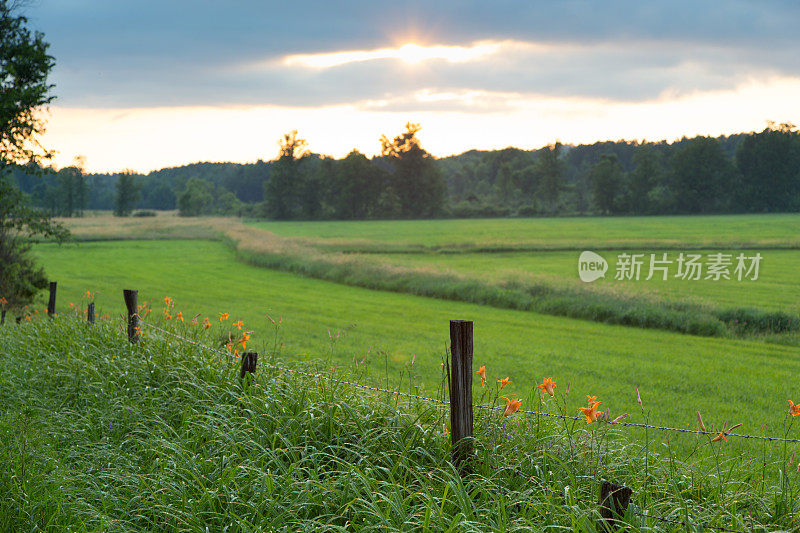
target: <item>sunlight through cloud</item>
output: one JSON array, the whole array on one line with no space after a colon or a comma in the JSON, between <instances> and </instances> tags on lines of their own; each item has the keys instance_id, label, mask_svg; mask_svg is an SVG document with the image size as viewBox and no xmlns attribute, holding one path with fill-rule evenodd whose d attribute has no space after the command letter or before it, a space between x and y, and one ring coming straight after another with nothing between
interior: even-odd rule
<instances>
[{"instance_id":1,"label":"sunlight through cloud","mask_svg":"<svg viewBox=\"0 0 800 533\"><path fill-rule=\"evenodd\" d=\"M491 41L481 41L470 46L440 45L424 45L409 43L393 48L383 48L372 50L351 51L311 54L298 54L286 56L283 60L284 65L320 69L332 68L350 63L387 59L395 59L411 64L432 60L442 60L453 63L460 63L472 61L498 52L502 46L503 42Z\"/></svg>"}]
</instances>

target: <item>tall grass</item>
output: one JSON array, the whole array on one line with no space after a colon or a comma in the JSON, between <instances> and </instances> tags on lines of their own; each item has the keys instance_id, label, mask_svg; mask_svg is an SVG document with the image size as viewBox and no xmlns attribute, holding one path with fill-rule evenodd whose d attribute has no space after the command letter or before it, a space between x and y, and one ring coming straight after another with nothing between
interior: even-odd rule
<instances>
[{"instance_id":1,"label":"tall grass","mask_svg":"<svg viewBox=\"0 0 800 533\"><path fill-rule=\"evenodd\" d=\"M116 217L92 217L68 222L72 230L80 240L97 240L143 238L175 238L221 239L235 250L239 259L249 264L355 286L479 304L502 308L532 311L605 323L666 330L704 336L761 338L785 344L800 343L800 316L782 311L694 304L651 298L646 295L618 295L544 282L510 281L488 281L480 277L442 273L433 269L405 267L337 251L339 246L320 239L282 237L234 219L214 218L186 219L168 215L142 219L120 219ZM686 225L681 217L667 217L665 222L672 232ZM734 238L730 229L720 226L717 230L723 238ZM414 228L430 228L431 221L412 221ZM544 222L570 227L570 218ZM478 249L486 251L504 247L484 243ZM760 221L765 225L794 219L779 218ZM624 224L618 231L630 237L630 228ZM369 250L372 244L365 240L357 245ZM585 226L588 221L571 221L578 226ZM525 249L526 244L514 243L514 247ZM378 225L399 224L403 222L382 222ZM516 221L499 221L510 225ZM610 222L599 220L601 226Z\"/></svg>"},{"instance_id":2,"label":"tall grass","mask_svg":"<svg viewBox=\"0 0 800 533\"><path fill-rule=\"evenodd\" d=\"M605 323L657 329L704 336L733 337L749 337L770 335L769 340L795 342L796 333L800 330L800 317L786 312L756 309L722 308L629 295L616 295L572 287L536 282L509 281L493 282L418 268L406 268L339 255L323 254L301 247L270 249L270 244L242 242L226 239L227 244L235 249L238 259L252 265L286 271L305 276L361 287L471 303L509 309L530 311Z\"/></svg>"},{"instance_id":3,"label":"tall grass","mask_svg":"<svg viewBox=\"0 0 800 533\"><path fill-rule=\"evenodd\" d=\"M634 488L633 506L625 519L631 531L688 529L641 515L751 531L798 528L798 473L786 467L786 451L776 461L765 451L764 459L726 455L723 443L699 440L687 463L674 458L670 446L631 443L612 426L512 416L504 419L496 411L476 410L476 452L470 471L462 477L451 463L445 412L436 406L269 369L278 353L262 353L257 376L239 381L236 360L146 333L141 345L129 346L118 321L91 326L68 317L0 328L0 435L0 531L268 531L273 530L360 531L435 531L598 530L597 485L603 477ZM538 407L558 412L567 405L562 394ZM542 400L533 391L524 401L531 406ZM485 400L497 401L497 392L490 392Z\"/></svg>"}]
</instances>

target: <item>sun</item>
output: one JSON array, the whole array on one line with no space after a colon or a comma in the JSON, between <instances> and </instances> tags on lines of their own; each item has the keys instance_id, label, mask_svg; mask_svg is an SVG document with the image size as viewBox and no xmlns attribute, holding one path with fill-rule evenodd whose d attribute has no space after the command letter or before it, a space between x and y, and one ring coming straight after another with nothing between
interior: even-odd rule
<instances>
[{"instance_id":1,"label":"sun","mask_svg":"<svg viewBox=\"0 0 800 533\"><path fill-rule=\"evenodd\" d=\"M413 43L406 43L395 50L395 56L402 61L411 64L416 64L433 57L432 48L439 48L437 47L426 47Z\"/></svg>"}]
</instances>

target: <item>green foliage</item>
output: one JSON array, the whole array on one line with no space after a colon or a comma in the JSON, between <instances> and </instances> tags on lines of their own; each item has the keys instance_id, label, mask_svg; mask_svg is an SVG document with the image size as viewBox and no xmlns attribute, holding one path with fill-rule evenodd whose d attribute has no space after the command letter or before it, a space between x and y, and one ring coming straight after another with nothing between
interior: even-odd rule
<instances>
[{"instance_id":1,"label":"green foliage","mask_svg":"<svg viewBox=\"0 0 800 533\"><path fill-rule=\"evenodd\" d=\"M29 238L38 235L63 241L69 237L68 231L61 225L53 222L41 212L27 207L22 193L10 183L8 177L0 175L0 268L0 296L8 301L7 308L17 312L26 305L30 304L37 292L47 286L47 279L42 268L37 266L33 257L29 254L30 248Z\"/></svg>"},{"instance_id":2,"label":"green foliage","mask_svg":"<svg viewBox=\"0 0 800 533\"><path fill-rule=\"evenodd\" d=\"M52 155L40 147L36 137L44 131L44 122L37 117L38 109L51 102L54 97L48 94L53 85L47 84L47 77L54 64L53 58L47 54L48 45L40 33L31 33L26 26L26 18L12 14L13 4L3 1L0 5L0 297L5 298L10 309L17 310L31 303L36 292L47 284L43 269L37 267L29 252L28 238L38 235L65 240L69 234L62 226L53 223L42 213L27 207L26 197L11 182L11 170L17 165L26 165L35 173L40 162ZM79 197L69 205L70 215Z\"/></svg>"},{"instance_id":3,"label":"green foliage","mask_svg":"<svg viewBox=\"0 0 800 533\"><path fill-rule=\"evenodd\" d=\"M660 196L661 192L655 189L663 182L663 165L657 152L651 147L645 145L634 153L633 160L634 168L628 175L628 205L629 211L635 214L645 214L655 212L663 212L666 206L661 205L666 201Z\"/></svg>"},{"instance_id":4,"label":"green foliage","mask_svg":"<svg viewBox=\"0 0 800 533\"><path fill-rule=\"evenodd\" d=\"M338 219L364 219L373 218L383 215L387 209L381 205L382 195L386 185L387 178L386 173L357 150L352 150L344 160L336 162L335 185L335 194L331 195L334 203L334 217ZM387 208L393 214L394 209Z\"/></svg>"},{"instance_id":5,"label":"green foliage","mask_svg":"<svg viewBox=\"0 0 800 533\"><path fill-rule=\"evenodd\" d=\"M554 214L557 210L559 197L564 188L564 164L560 157L562 146L560 142L556 142L554 145L546 147L540 150L535 167L535 173L537 178L539 195L546 208L547 214Z\"/></svg>"},{"instance_id":6,"label":"green foliage","mask_svg":"<svg viewBox=\"0 0 800 533\"><path fill-rule=\"evenodd\" d=\"M392 170L389 174L389 188L396 194L399 201L401 216L409 218L422 218L438 215L443 209L446 189L443 178L431 155L421 147L420 141L416 135L421 128L418 124L407 123L405 132L391 140L384 135L381 139L381 154L391 164Z\"/></svg>"},{"instance_id":7,"label":"green foliage","mask_svg":"<svg viewBox=\"0 0 800 533\"><path fill-rule=\"evenodd\" d=\"M0 163L7 164L11 162L28 162L33 165L49 157L50 153L43 150L36 142L31 142L32 138L44 132L44 122L36 116L38 109L50 103L55 98L49 94L53 85L48 83L47 78L55 63L53 57L47 54L49 44L44 41L44 36L38 32L31 32L26 26L27 18L13 14L14 4L4 1L0 3Z\"/></svg>"},{"instance_id":8,"label":"green foliage","mask_svg":"<svg viewBox=\"0 0 800 533\"><path fill-rule=\"evenodd\" d=\"M294 131L285 136L278 161L249 163L198 163L136 175L143 194L135 207L151 209L175 209L177 197L192 177L209 183L215 195L228 195L224 202L217 202L211 212L287 220L409 218L432 216L507 217L549 215L604 214L651 214L794 211L800 208L800 180L798 176L798 134L790 125L770 126L762 133L738 134L727 137L682 139L673 143L600 142L589 145L565 146L557 144L537 150L506 149L487 151L470 150L461 155L435 159L420 148L415 132L408 131L391 140L383 136L385 154L409 153L402 158L390 156L348 161L306 152L306 144ZM14 173L21 189L31 196L32 202L54 214L67 214L77 195L61 174L37 179L18 169ZM113 209L116 175L94 174L85 176L87 209ZM617 157L619 176L601 173L597 183L592 170L606 157ZM603 203L602 208L593 200L597 194Z\"/></svg>"},{"instance_id":9,"label":"green foliage","mask_svg":"<svg viewBox=\"0 0 800 533\"><path fill-rule=\"evenodd\" d=\"M800 207L800 134L792 124L782 124L778 126L771 124L761 132L747 136L740 145L736 153L736 164L741 176L741 183L736 195L736 201L740 210L747 212L766 212L797 211Z\"/></svg>"},{"instance_id":10,"label":"green foliage","mask_svg":"<svg viewBox=\"0 0 800 533\"><path fill-rule=\"evenodd\" d=\"M703 529L719 526L745 531L793 530L797 522L799 474L785 463L794 449L740 448L734 440L717 443L691 435L637 434L606 422L591 424L517 414L503 419L498 411L475 410L474 457L463 475L451 464L446 410L435 405L362 390L335 379L363 380L363 367L350 362L351 373L308 363L288 365L290 369L323 374L319 380L269 368L272 363L287 367L277 349L261 350L257 374L238 380L238 362L193 346L159 337L148 330L139 346L128 345L119 322L102 321L92 328L73 318L3 328L0 333L0 399L7 408L0 417L0 465L0 530L9 531L56 529L66 531L249 531L292 530L471 531L546 530L598 531L597 486L606 478L633 488L632 512L623 519L626 531L645 532L663 524L642 514L701 525ZM586 400L576 390L564 395L564 378L557 377L556 397L542 400L537 389L521 389L517 378L503 392L522 398L523 408L569 414ZM659 416L663 398L642 391L644 411L634 403L630 421L646 421ZM391 377L392 389L416 393L414 365ZM489 385L477 402L498 402L494 368L488 366ZM706 425L717 421L719 414L704 412ZM592 390L608 407L614 399ZM786 435L797 431L784 423ZM434 377L442 384L441 370Z\"/></svg>"},{"instance_id":11,"label":"green foliage","mask_svg":"<svg viewBox=\"0 0 800 533\"><path fill-rule=\"evenodd\" d=\"M674 193L676 211L680 213L713 213L727 210L735 175L735 169L729 157L725 154L719 141L713 138L700 136L687 141L673 155L671 173L669 184Z\"/></svg>"},{"instance_id":12,"label":"green foliage","mask_svg":"<svg viewBox=\"0 0 800 533\"><path fill-rule=\"evenodd\" d=\"M186 183L185 187L177 196L177 204L180 216L196 216L212 214L214 210L215 198L213 185L206 181L198 178L190 178Z\"/></svg>"},{"instance_id":13,"label":"green foliage","mask_svg":"<svg viewBox=\"0 0 800 533\"><path fill-rule=\"evenodd\" d=\"M264 216L280 220L299 218L301 214L300 199L304 189L300 167L302 160L309 155L306 149L307 141L297 137L297 130L286 133L280 144L280 157L272 167L269 180L264 183L264 195L265 199Z\"/></svg>"},{"instance_id":14,"label":"green foliage","mask_svg":"<svg viewBox=\"0 0 800 533\"><path fill-rule=\"evenodd\" d=\"M604 154L596 164L591 169L590 177L592 184L593 198L595 206L600 214L615 214L618 210L623 176L622 169L616 154Z\"/></svg>"},{"instance_id":15,"label":"green foliage","mask_svg":"<svg viewBox=\"0 0 800 533\"><path fill-rule=\"evenodd\" d=\"M655 329L642 329L489 306L497 299L518 297L490 291L482 280L449 284L422 276L413 278L401 272L393 292L366 288L370 279L348 265L313 264L308 258L255 256L247 259L268 266L293 263L292 271L315 277L327 271L350 286L249 265L236 260L236 253L218 242L174 241L148 241L88 242L76 247L37 246L37 255L59 283L59 314L69 312L68 302L78 302L88 288L97 293L97 312L117 316L124 311L121 288L138 288L140 301L152 302L155 316L160 314L159 302L166 296L173 297L186 318L186 331L193 332L188 319L198 313L220 325L217 312L230 312L232 320L242 319L248 330L254 330L253 345L259 353L273 343L275 330L265 315L283 318L278 341L287 360L304 360L316 354L331 354L331 362L343 366L370 351L368 382L384 378L384 362L389 368L389 377L397 376L415 353L419 384L424 394L434 394L439 382L441 357L449 319L461 318L475 321L475 366L485 364L495 380L508 375L523 388L547 375L572 382L573 394L580 398L589 393L615 399L612 408L620 414L638 409L634 388L659 401L659 423L691 428L696 424L695 412L712 413L721 420L744 422L746 431L760 434L766 423L768 434L778 434L787 399L796 396L796 369L800 359L797 347L737 338L692 336ZM399 269L384 266L385 285L372 287L385 290ZM440 298L414 296L438 289ZM341 334L334 346L326 330ZM456 301L464 297L484 304ZM215 338L228 333L211 330ZM630 315L645 314L634 308ZM588 301L595 307L599 298Z\"/></svg>"},{"instance_id":16,"label":"green foliage","mask_svg":"<svg viewBox=\"0 0 800 533\"><path fill-rule=\"evenodd\" d=\"M114 216L126 217L130 215L135 207L141 196L141 184L137 181L135 173L129 170L126 170L118 174L117 178L114 211Z\"/></svg>"}]
</instances>

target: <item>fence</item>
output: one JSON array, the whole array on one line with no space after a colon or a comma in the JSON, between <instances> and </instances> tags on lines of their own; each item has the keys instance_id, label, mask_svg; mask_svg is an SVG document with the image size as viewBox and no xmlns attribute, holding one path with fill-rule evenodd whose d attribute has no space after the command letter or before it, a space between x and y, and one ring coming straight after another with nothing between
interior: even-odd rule
<instances>
[{"instance_id":1,"label":"fence","mask_svg":"<svg viewBox=\"0 0 800 533\"><path fill-rule=\"evenodd\" d=\"M449 396L449 401L364 384L319 373L312 373L272 364L261 365L271 370L285 372L347 385L358 389L387 394L449 407L451 429L450 433L453 463L464 473L468 471L470 462L474 460L472 444L473 440L473 409L504 411L502 407L481 404L473 405L472 383L473 322L463 320L450 320L450 355L445 364ZM124 289L123 296L127 311L126 326L128 340L134 344L139 342L143 326L180 341L227 357L231 354L181 336L142 320L138 313L138 290ZM602 518L608 525L621 518L628 509L632 492L630 488L605 481L601 481L599 509ZM716 438L722 436L773 442L800 443L800 439L734 433L727 431L707 431L703 429L689 429L630 422L613 421L614 426L651 429L660 431L712 436ZM636 515L670 524L732 532L739 530L660 517L639 511L632 511ZM240 379L256 372L258 357L257 352L244 352L241 359ZM583 417L519 409L514 412L529 416L540 416L568 420L584 420ZM52 318L55 314L57 283L51 281L47 313ZM87 321L93 324L95 320L95 305L90 301L87 311ZM551 488L535 483L541 488L556 493ZM516 471L518 475L534 482L522 472Z\"/></svg>"}]
</instances>

